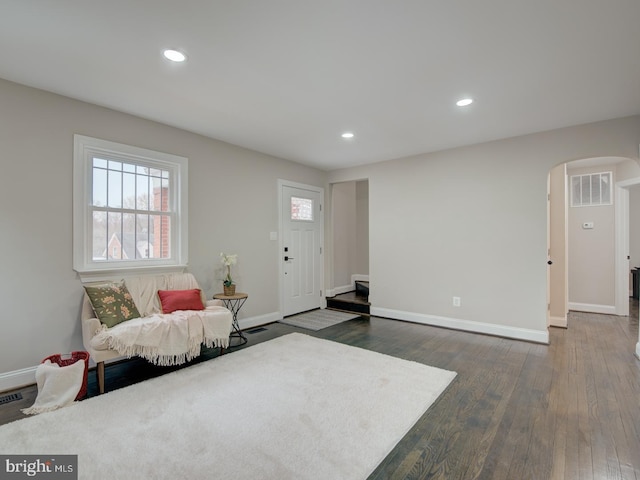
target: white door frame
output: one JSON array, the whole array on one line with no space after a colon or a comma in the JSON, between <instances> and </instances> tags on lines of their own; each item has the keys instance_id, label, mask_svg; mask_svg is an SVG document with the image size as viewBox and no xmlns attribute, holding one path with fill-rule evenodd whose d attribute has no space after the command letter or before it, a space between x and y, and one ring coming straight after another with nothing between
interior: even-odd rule
<instances>
[{"instance_id":1,"label":"white door frame","mask_svg":"<svg viewBox=\"0 0 640 480\"><path fill-rule=\"evenodd\" d=\"M323 293L325 289L325 260L325 241L324 227L325 223L325 203L324 188L281 179L278 179L277 183L278 207L278 226L279 230L278 239L278 250L277 254L279 281L279 315L281 319L284 314L284 297L285 293L284 280L284 264L283 260L284 250L284 220L282 216L283 208L283 198L282 191L284 186L289 187L303 189L317 192L322 200L323 206L319 220L322 253L322 257L320 263L320 283ZM326 308L326 299L324 293L320 298L320 308Z\"/></svg>"},{"instance_id":2,"label":"white door frame","mask_svg":"<svg viewBox=\"0 0 640 480\"><path fill-rule=\"evenodd\" d=\"M622 181L616 182L615 197L616 206L615 211L615 307L616 315L625 316L629 316L629 262L627 258L629 254L629 192L628 187L640 184L640 178L635 178Z\"/></svg>"},{"instance_id":3,"label":"white door frame","mask_svg":"<svg viewBox=\"0 0 640 480\"><path fill-rule=\"evenodd\" d=\"M626 258L629 253L630 219L629 214L630 210L629 205L629 191L628 187L640 184L640 176L632 179L627 180L616 183L616 197L617 207L616 212L621 211L616 216L616 314L621 315L625 315L622 313L618 313L618 302L626 299L627 311L626 315L629 315L628 306L629 276L629 263ZM640 331L638 341L636 344L635 355L640 360Z\"/></svg>"}]
</instances>

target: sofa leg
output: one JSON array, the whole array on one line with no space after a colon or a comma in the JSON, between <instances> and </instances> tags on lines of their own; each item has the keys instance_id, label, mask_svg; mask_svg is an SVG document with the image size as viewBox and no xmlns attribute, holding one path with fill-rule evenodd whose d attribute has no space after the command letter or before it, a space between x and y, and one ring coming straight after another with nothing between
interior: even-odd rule
<instances>
[{"instance_id":1,"label":"sofa leg","mask_svg":"<svg viewBox=\"0 0 640 480\"><path fill-rule=\"evenodd\" d=\"M105 374L104 367L104 362L98 362L96 371L97 375L99 391L99 395L104 393L104 380Z\"/></svg>"},{"instance_id":2,"label":"sofa leg","mask_svg":"<svg viewBox=\"0 0 640 480\"><path fill-rule=\"evenodd\" d=\"M225 349L224 347L220 347L220 355L223 355L225 353Z\"/></svg>"}]
</instances>

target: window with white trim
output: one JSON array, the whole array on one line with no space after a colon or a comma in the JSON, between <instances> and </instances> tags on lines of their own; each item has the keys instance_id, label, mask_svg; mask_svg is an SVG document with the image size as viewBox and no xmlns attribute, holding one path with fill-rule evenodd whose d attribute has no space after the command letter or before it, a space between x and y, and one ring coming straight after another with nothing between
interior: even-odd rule
<instances>
[{"instance_id":1,"label":"window with white trim","mask_svg":"<svg viewBox=\"0 0 640 480\"><path fill-rule=\"evenodd\" d=\"M612 172L602 172L580 175L572 175L570 178L571 202L571 207L589 206L612 205Z\"/></svg>"},{"instance_id":2,"label":"window with white trim","mask_svg":"<svg viewBox=\"0 0 640 480\"><path fill-rule=\"evenodd\" d=\"M74 270L83 273L117 271L125 269L138 269L184 267L187 261L187 158L79 135L74 135Z\"/></svg>"}]
</instances>

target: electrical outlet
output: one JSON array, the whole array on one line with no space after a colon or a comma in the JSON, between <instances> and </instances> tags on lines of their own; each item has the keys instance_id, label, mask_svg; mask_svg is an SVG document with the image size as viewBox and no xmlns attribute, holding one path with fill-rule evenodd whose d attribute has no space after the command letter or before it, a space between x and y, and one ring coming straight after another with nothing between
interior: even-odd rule
<instances>
[{"instance_id":1,"label":"electrical outlet","mask_svg":"<svg viewBox=\"0 0 640 480\"><path fill-rule=\"evenodd\" d=\"M454 296L453 299L453 306L458 307L462 306L461 305L461 298L459 297Z\"/></svg>"}]
</instances>

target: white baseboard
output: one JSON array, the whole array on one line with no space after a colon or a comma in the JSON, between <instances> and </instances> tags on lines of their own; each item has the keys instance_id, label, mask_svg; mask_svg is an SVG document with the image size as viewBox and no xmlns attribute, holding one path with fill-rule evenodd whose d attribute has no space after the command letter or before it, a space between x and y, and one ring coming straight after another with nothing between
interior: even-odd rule
<instances>
[{"instance_id":1,"label":"white baseboard","mask_svg":"<svg viewBox=\"0 0 640 480\"><path fill-rule=\"evenodd\" d=\"M343 286L339 286L332 289L326 291L327 295L327 297L332 297L341 294L354 291L355 287L352 285L345 285Z\"/></svg>"},{"instance_id":2,"label":"white baseboard","mask_svg":"<svg viewBox=\"0 0 640 480\"><path fill-rule=\"evenodd\" d=\"M431 315L400 311L396 310L376 307L371 307L371 315L412 322L458 330L510 338L544 344L549 344L549 334L547 330L542 331L471 321Z\"/></svg>"},{"instance_id":3,"label":"white baseboard","mask_svg":"<svg viewBox=\"0 0 640 480\"><path fill-rule=\"evenodd\" d=\"M616 315L615 305L608 305L588 304L584 303L568 302L569 310L584 312L593 313Z\"/></svg>"},{"instance_id":4,"label":"white baseboard","mask_svg":"<svg viewBox=\"0 0 640 480\"><path fill-rule=\"evenodd\" d=\"M0 374L0 392L11 390L29 385L32 385L36 383L35 377L35 373L37 366L30 367L19 370L8 372Z\"/></svg>"},{"instance_id":5,"label":"white baseboard","mask_svg":"<svg viewBox=\"0 0 640 480\"><path fill-rule=\"evenodd\" d=\"M239 325L242 330L247 330L252 328L282 320L283 316L280 312L272 312L272 313L251 317L238 320Z\"/></svg>"},{"instance_id":6,"label":"white baseboard","mask_svg":"<svg viewBox=\"0 0 640 480\"><path fill-rule=\"evenodd\" d=\"M567 320L567 316L561 317L550 316L549 320L550 324L550 326L563 328L567 328L568 324Z\"/></svg>"},{"instance_id":7,"label":"white baseboard","mask_svg":"<svg viewBox=\"0 0 640 480\"><path fill-rule=\"evenodd\" d=\"M351 277L351 285L346 285L335 287L326 291L326 297L332 297L341 294L350 292L355 291L355 281L369 281L369 275L359 274L352 274Z\"/></svg>"}]
</instances>

